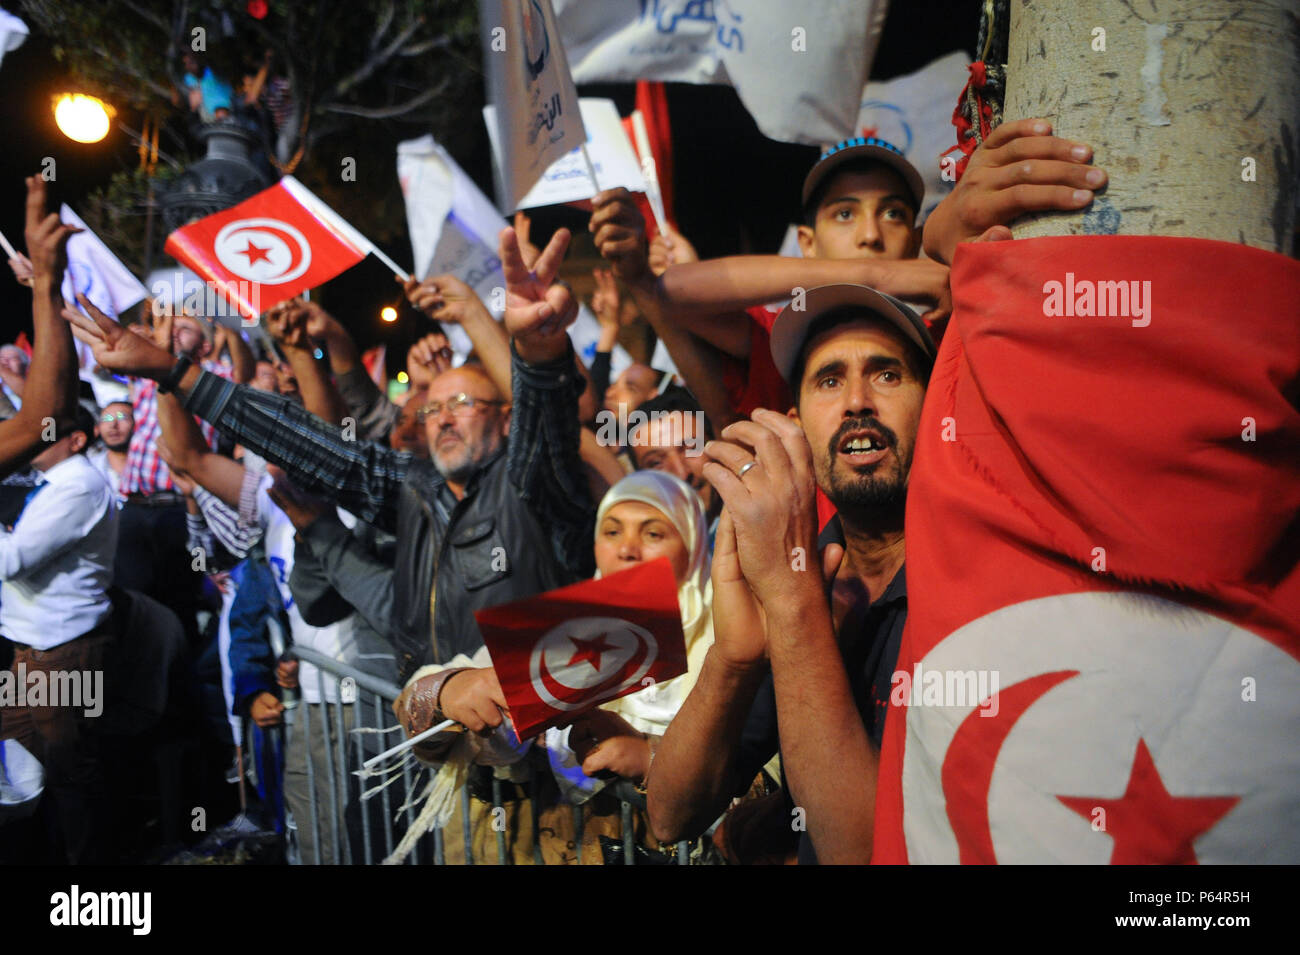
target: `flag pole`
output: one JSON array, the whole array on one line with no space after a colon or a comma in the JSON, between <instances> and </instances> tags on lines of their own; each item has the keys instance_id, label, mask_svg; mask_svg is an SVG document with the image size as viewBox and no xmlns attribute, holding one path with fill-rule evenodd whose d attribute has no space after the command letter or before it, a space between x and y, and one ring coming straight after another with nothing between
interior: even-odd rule
<instances>
[{"instance_id":1,"label":"flag pole","mask_svg":"<svg viewBox=\"0 0 1300 955\"><path fill-rule=\"evenodd\" d=\"M631 114L636 149L640 155L642 173L647 183L647 198L661 235L668 236L668 229L662 195L659 184L656 164L643 114L638 109Z\"/></svg>"},{"instance_id":2,"label":"flag pole","mask_svg":"<svg viewBox=\"0 0 1300 955\"><path fill-rule=\"evenodd\" d=\"M449 719L438 724L367 760L363 764L363 770L367 770L387 758L414 747L426 739L457 725L457 721Z\"/></svg>"},{"instance_id":3,"label":"flag pole","mask_svg":"<svg viewBox=\"0 0 1300 955\"><path fill-rule=\"evenodd\" d=\"M597 178L596 173L588 152L585 140L580 147L589 177L593 186L598 194L601 190Z\"/></svg>"},{"instance_id":4,"label":"flag pole","mask_svg":"<svg viewBox=\"0 0 1300 955\"><path fill-rule=\"evenodd\" d=\"M2 245L9 258L17 259L19 258L19 254L4 235L3 232L0 232L0 245Z\"/></svg>"},{"instance_id":5,"label":"flag pole","mask_svg":"<svg viewBox=\"0 0 1300 955\"><path fill-rule=\"evenodd\" d=\"M395 262L372 243L369 251L394 272L394 274L404 282L409 281L411 277L410 273L400 268Z\"/></svg>"}]
</instances>

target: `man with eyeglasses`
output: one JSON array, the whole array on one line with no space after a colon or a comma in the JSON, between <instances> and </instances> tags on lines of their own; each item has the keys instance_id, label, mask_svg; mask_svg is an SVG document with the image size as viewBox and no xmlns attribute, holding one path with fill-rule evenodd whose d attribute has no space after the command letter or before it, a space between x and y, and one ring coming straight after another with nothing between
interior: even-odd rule
<instances>
[{"instance_id":1,"label":"man with eyeglasses","mask_svg":"<svg viewBox=\"0 0 1300 955\"><path fill-rule=\"evenodd\" d=\"M126 466L129 446L134 428L133 408L130 401L110 401L97 418L96 433L102 446L87 454L87 459L101 473L112 489L117 499L121 479ZM122 502L118 500L119 508Z\"/></svg>"},{"instance_id":2,"label":"man with eyeglasses","mask_svg":"<svg viewBox=\"0 0 1300 955\"><path fill-rule=\"evenodd\" d=\"M565 328L576 318L577 303L567 286L553 282L570 240L567 230L559 230L528 271L512 228L501 232L501 253L507 285L506 331L510 334L513 392L509 403L482 368L467 365L439 375L428 388L422 415L431 453L428 462L375 442L356 441L283 397L234 384L182 362L97 312L93 320L68 316L103 367L159 380L162 391L175 391L187 408L281 468L304 490L328 496L361 519L397 533L392 625L401 682L420 682L418 699L432 703L401 714L410 733L432 724L441 684L452 671L411 679L423 665L446 664L459 654L471 657L484 646L472 612L590 577L594 571L591 545L594 513L579 456L578 398L584 387ZM494 681L476 677L467 673L455 694L473 730L483 726L469 715L504 702Z\"/></svg>"}]
</instances>

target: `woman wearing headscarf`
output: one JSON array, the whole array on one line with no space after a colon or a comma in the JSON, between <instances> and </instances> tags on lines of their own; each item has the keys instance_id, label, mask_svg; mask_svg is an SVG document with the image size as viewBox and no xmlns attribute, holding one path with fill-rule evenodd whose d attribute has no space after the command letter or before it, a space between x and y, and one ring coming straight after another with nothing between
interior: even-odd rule
<instances>
[{"instance_id":1,"label":"woman wearing headscarf","mask_svg":"<svg viewBox=\"0 0 1300 955\"><path fill-rule=\"evenodd\" d=\"M660 558L670 560L678 586L678 597L687 654L687 673L613 701L574 722L567 739L587 776L609 771L641 785L653 757L654 748L689 693L713 639L711 585L708 562L708 526L703 505L693 489L677 477L661 471L637 471L618 482L606 493L597 512L595 550L598 578Z\"/></svg>"}]
</instances>

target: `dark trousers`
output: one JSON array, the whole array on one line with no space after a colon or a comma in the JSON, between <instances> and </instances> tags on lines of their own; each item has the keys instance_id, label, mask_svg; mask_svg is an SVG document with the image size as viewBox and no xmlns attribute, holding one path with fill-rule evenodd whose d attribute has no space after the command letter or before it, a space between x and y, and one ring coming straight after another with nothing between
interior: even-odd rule
<instances>
[{"instance_id":1,"label":"dark trousers","mask_svg":"<svg viewBox=\"0 0 1300 955\"><path fill-rule=\"evenodd\" d=\"M194 652L198 642L196 614L202 575L192 569L193 558L186 548L187 535L184 504L153 506L140 501L128 500L119 513L119 532L114 569L114 584L119 587L144 593L173 610L180 620L187 639L187 646Z\"/></svg>"},{"instance_id":2,"label":"dark trousers","mask_svg":"<svg viewBox=\"0 0 1300 955\"><path fill-rule=\"evenodd\" d=\"M63 843L63 853L70 864L104 864L114 860L108 844L111 838L103 744L94 719L85 715L85 708L66 705L27 705L0 709L0 738L17 740L42 763L45 771L44 813ZM49 650L39 650L17 643L9 669L18 677L20 664L28 680L39 670L47 673L47 686L56 685L51 677L56 671L105 672L115 640L114 634L101 629Z\"/></svg>"}]
</instances>

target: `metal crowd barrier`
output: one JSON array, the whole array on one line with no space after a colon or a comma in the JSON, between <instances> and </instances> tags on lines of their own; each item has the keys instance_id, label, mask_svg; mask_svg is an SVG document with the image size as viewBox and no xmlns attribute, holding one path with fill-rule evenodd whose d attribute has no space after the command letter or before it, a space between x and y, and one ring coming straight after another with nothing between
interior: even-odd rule
<instances>
[{"instance_id":1,"label":"metal crowd barrier","mask_svg":"<svg viewBox=\"0 0 1300 955\"><path fill-rule=\"evenodd\" d=\"M311 819L295 820L297 827L312 826L314 857L301 859L304 864L377 865L392 853L407 828L414 824L419 807L409 805L403 810L405 826L395 832L394 816L415 792L417 774L408 760L402 767L403 786L394 794L389 786L363 802L360 794L377 783L354 775L368 758L404 739L391 708L401 689L395 684L303 647L293 647L295 656L317 667L320 698L325 701L325 674L354 683L357 701L311 704L303 700L291 711L294 719L303 719L303 738L307 741L306 762ZM609 788L620 801L621 838L624 864L635 864L633 810L645 808L644 796L622 779ZM421 838L415 850L406 857L405 864L445 864L444 830L436 829ZM467 785L460 792L466 862L474 865L470 818L471 796ZM508 832L496 831L497 864L510 865ZM536 864L544 864L534 803L531 854ZM581 806L573 806L578 858L582 861L583 812ZM325 755L325 766L316 766L310 743L312 732L319 733ZM682 841L676 845L675 863L689 865L690 842ZM322 770L328 778L325 805L318 805L316 778ZM327 830L333 835L330 858L320 859L321 833ZM502 782L492 780L492 809L503 809ZM347 812L351 804L359 817L350 839ZM346 710L351 710L352 732L341 732L347 725ZM359 825L359 859L352 846ZM385 733L355 732L359 729L393 730Z\"/></svg>"}]
</instances>

